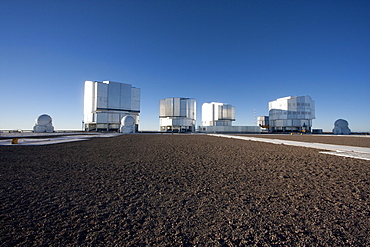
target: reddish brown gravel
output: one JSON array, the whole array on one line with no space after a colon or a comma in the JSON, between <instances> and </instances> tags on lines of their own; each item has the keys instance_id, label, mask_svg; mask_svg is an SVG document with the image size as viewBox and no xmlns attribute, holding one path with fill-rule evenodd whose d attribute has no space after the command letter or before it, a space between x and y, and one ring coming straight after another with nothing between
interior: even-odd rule
<instances>
[{"instance_id":1,"label":"reddish brown gravel","mask_svg":"<svg viewBox=\"0 0 370 247\"><path fill-rule=\"evenodd\" d=\"M138 134L107 138L98 138L86 141L44 146L0 146L0 246L249 246L370 246L370 240L370 161L320 154L318 150L305 148L198 135L142 135Z\"/></svg>"},{"instance_id":2,"label":"reddish brown gravel","mask_svg":"<svg viewBox=\"0 0 370 247\"><path fill-rule=\"evenodd\" d=\"M268 134L264 134L260 135L241 135L243 136L247 136L263 138L279 139L286 140L306 142L320 143L351 146L366 147L370 147L370 136L342 136L334 135L330 136L326 135L314 135L306 134L302 135L296 134L292 135L286 134L280 134L276 135Z\"/></svg>"}]
</instances>

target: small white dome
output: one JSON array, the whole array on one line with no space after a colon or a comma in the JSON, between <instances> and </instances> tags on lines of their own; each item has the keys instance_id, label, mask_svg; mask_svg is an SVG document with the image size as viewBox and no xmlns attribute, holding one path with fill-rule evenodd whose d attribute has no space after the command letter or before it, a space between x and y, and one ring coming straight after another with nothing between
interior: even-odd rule
<instances>
[{"instance_id":1,"label":"small white dome","mask_svg":"<svg viewBox=\"0 0 370 247\"><path fill-rule=\"evenodd\" d=\"M121 120L120 132L124 134L136 133L135 132L135 121L134 117L130 116L124 116Z\"/></svg>"},{"instance_id":2,"label":"small white dome","mask_svg":"<svg viewBox=\"0 0 370 247\"><path fill-rule=\"evenodd\" d=\"M52 124L52 119L49 115L45 114L41 114L36 120L36 122L34 128L33 128L35 133L52 133L54 130L54 128Z\"/></svg>"},{"instance_id":3,"label":"small white dome","mask_svg":"<svg viewBox=\"0 0 370 247\"><path fill-rule=\"evenodd\" d=\"M49 115L45 114L43 114L39 116L36 120L36 124L39 125L47 125L52 123L52 119Z\"/></svg>"},{"instance_id":4,"label":"small white dome","mask_svg":"<svg viewBox=\"0 0 370 247\"><path fill-rule=\"evenodd\" d=\"M339 119L335 121L334 126L340 127L341 129L346 128L348 128L348 122L346 120L342 119Z\"/></svg>"},{"instance_id":5,"label":"small white dome","mask_svg":"<svg viewBox=\"0 0 370 247\"><path fill-rule=\"evenodd\" d=\"M122 118L121 121L121 126L133 126L135 122L135 119L131 116L126 116Z\"/></svg>"},{"instance_id":6,"label":"small white dome","mask_svg":"<svg viewBox=\"0 0 370 247\"><path fill-rule=\"evenodd\" d=\"M342 119L339 119L335 121L334 125L333 134L341 134L348 135L352 132L351 131L348 126L349 124L346 120Z\"/></svg>"}]
</instances>

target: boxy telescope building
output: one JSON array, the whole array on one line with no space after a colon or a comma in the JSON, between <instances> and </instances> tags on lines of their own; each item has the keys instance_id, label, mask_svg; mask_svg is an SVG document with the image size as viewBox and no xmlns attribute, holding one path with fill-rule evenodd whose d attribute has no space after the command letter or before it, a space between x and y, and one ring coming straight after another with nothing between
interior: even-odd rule
<instances>
[{"instance_id":1,"label":"boxy telescope building","mask_svg":"<svg viewBox=\"0 0 370 247\"><path fill-rule=\"evenodd\" d=\"M195 132L196 112L196 100L192 98L182 98L176 97L178 98L167 98L160 101L160 115L159 113L160 121L160 130L163 131L174 132L172 131L179 132Z\"/></svg>"},{"instance_id":2,"label":"boxy telescope building","mask_svg":"<svg viewBox=\"0 0 370 247\"><path fill-rule=\"evenodd\" d=\"M134 132L138 130L140 107L140 89L131 86L131 84L121 83L109 81L98 82L94 81L85 81L84 92L84 126L86 131L118 131L122 130L122 123L133 122L133 126ZM127 116L131 116L134 121L123 121L121 120Z\"/></svg>"},{"instance_id":3,"label":"boxy telescope building","mask_svg":"<svg viewBox=\"0 0 370 247\"><path fill-rule=\"evenodd\" d=\"M315 119L315 103L310 96L296 96L292 97L286 97L280 98L274 101L269 102L269 125L270 131L275 132L283 132L287 131L298 132L311 132L312 123L312 119Z\"/></svg>"},{"instance_id":4,"label":"boxy telescope building","mask_svg":"<svg viewBox=\"0 0 370 247\"><path fill-rule=\"evenodd\" d=\"M204 103L202 106L202 126L230 126L232 125L232 121L235 121L235 107L229 104L220 103L214 102L210 102L212 103Z\"/></svg>"},{"instance_id":5,"label":"boxy telescope building","mask_svg":"<svg viewBox=\"0 0 370 247\"><path fill-rule=\"evenodd\" d=\"M209 103L204 103L202 106L202 126L199 126L199 131L207 133L257 133L261 132L261 128L258 126L232 126L232 122L235 121L235 107L229 104L214 102Z\"/></svg>"}]
</instances>

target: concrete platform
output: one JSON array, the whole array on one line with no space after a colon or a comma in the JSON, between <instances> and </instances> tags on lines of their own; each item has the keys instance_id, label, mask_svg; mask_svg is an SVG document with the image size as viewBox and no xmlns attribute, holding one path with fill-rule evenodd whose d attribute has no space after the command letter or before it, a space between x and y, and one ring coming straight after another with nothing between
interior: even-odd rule
<instances>
[{"instance_id":1,"label":"concrete platform","mask_svg":"<svg viewBox=\"0 0 370 247\"><path fill-rule=\"evenodd\" d=\"M248 137L232 135L216 134L209 134L210 136L214 136L228 138L238 139L242 140L255 141L270 143L284 145L298 146L318 149L321 150L328 150L320 152L321 153L346 157L349 157L359 159L370 160L370 148L339 145L317 143L313 143L293 141L277 139L273 139L254 137Z\"/></svg>"},{"instance_id":2,"label":"concrete platform","mask_svg":"<svg viewBox=\"0 0 370 247\"><path fill-rule=\"evenodd\" d=\"M86 135L81 134L77 134L71 135L67 133L63 134L60 134L55 136L44 138L45 136L36 134L31 136L29 135L23 135L25 136L17 135L12 135L14 136L9 135L5 138L4 139L0 139L0 146L6 146L10 145L14 146L23 145L48 145L62 143L88 140L92 138L101 137L112 137L117 136L122 134L118 133L104 133L84 134ZM12 144L13 137L14 138L18 138L17 144Z\"/></svg>"}]
</instances>

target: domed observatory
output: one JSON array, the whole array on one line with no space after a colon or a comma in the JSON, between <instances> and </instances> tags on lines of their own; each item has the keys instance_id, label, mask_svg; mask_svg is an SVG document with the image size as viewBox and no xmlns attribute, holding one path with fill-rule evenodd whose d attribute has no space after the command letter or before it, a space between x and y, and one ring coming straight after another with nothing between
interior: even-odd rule
<instances>
[{"instance_id":1,"label":"domed observatory","mask_svg":"<svg viewBox=\"0 0 370 247\"><path fill-rule=\"evenodd\" d=\"M49 115L45 114L41 114L36 120L36 121L35 125L33 129L35 133L52 133L54 132L54 128L52 124L52 119Z\"/></svg>"},{"instance_id":2,"label":"domed observatory","mask_svg":"<svg viewBox=\"0 0 370 247\"><path fill-rule=\"evenodd\" d=\"M338 135L347 135L351 134L351 131L348 126L349 126L348 122L346 120L342 119L339 119L335 121L334 125L333 134Z\"/></svg>"},{"instance_id":3,"label":"domed observatory","mask_svg":"<svg viewBox=\"0 0 370 247\"><path fill-rule=\"evenodd\" d=\"M120 132L124 134L136 133L135 132L135 119L131 116L127 115L129 116L124 116L121 120Z\"/></svg>"}]
</instances>

